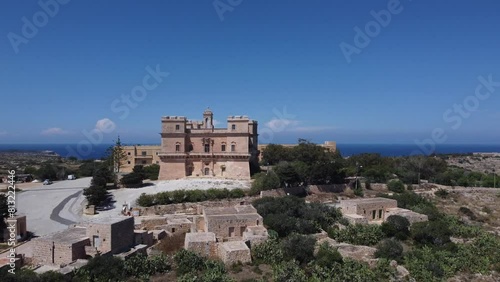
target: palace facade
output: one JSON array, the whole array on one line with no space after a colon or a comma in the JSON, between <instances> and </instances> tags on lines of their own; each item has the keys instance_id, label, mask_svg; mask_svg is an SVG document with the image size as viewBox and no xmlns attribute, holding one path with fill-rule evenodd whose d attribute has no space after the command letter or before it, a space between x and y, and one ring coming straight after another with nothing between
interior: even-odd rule
<instances>
[{"instance_id":1,"label":"palace facade","mask_svg":"<svg viewBox=\"0 0 500 282\"><path fill-rule=\"evenodd\" d=\"M251 120L246 116L228 116L226 128L215 128L212 110L208 109L203 114L203 121L193 121L181 116L166 116L161 119L162 126L160 151L158 155L160 167L159 180L177 179L191 176L196 177L214 177L246 180L250 178L250 162L258 163L258 146L257 121Z\"/></svg>"}]
</instances>

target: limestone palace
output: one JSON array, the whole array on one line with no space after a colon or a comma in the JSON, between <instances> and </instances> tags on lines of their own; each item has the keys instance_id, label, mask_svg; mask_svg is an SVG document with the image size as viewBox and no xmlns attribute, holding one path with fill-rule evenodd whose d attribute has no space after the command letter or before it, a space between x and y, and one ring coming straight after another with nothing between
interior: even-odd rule
<instances>
[{"instance_id":1,"label":"limestone palace","mask_svg":"<svg viewBox=\"0 0 500 282\"><path fill-rule=\"evenodd\" d=\"M193 121L181 116L165 116L161 118L161 145L158 155L160 167L159 180L177 179L191 176L196 177L213 177L245 180L250 178L250 162L258 162L258 146L257 121L251 120L246 116L228 116L227 121L227 128L215 128L212 110L208 109L203 112L203 121Z\"/></svg>"}]
</instances>

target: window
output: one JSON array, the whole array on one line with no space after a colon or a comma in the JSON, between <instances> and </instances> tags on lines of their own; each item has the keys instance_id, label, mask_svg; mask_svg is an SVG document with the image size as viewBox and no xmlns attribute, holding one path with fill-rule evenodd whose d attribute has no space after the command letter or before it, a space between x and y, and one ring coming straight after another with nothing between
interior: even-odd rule
<instances>
[{"instance_id":1,"label":"window","mask_svg":"<svg viewBox=\"0 0 500 282\"><path fill-rule=\"evenodd\" d=\"M146 151L142 151L142 156L146 156L147 154L147 152Z\"/></svg>"},{"instance_id":2,"label":"window","mask_svg":"<svg viewBox=\"0 0 500 282\"><path fill-rule=\"evenodd\" d=\"M131 162L129 161L127 161L127 164L131 164Z\"/></svg>"},{"instance_id":3,"label":"window","mask_svg":"<svg viewBox=\"0 0 500 282\"><path fill-rule=\"evenodd\" d=\"M207 176L209 175L210 171L210 170L207 166L204 170L204 175Z\"/></svg>"},{"instance_id":4,"label":"window","mask_svg":"<svg viewBox=\"0 0 500 282\"><path fill-rule=\"evenodd\" d=\"M142 164L146 164L148 163L144 160L143 159Z\"/></svg>"},{"instance_id":5,"label":"window","mask_svg":"<svg viewBox=\"0 0 500 282\"><path fill-rule=\"evenodd\" d=\"M236 151L235 147L236 148L235 144L231 144L231 152L235 152Z\"/></svg>"},{"instance_id":6,"label":"window","mask_svg":"<svg viewBox=\"0 0 500 282\"><path fill-rule=\"evenodd\" d=\"M221 146L221 151L224 152L226 151L226 145L224 142Z\"/></svg>"},{"instance_id":7,"label":"window","mask_svg":"<svg viewBox=\"0 0 500 282\"><path fill-rule=\"evenodd\" d=\"M180 125L176 124L178 125L175 125L175 130L180 130Z\"/></svg>"},{"instance_id":8,"label":"window","mask_svg":"<svg viewBox=\"0 0 500 282\"><path fill-rule=\"evenodd\" d=\"M382 217L383 210L381 208L379 211L379 219L383 218Z\"/></svg>"},{"instance_id":9,"label":"window","mask_svg":"<svg viewBox=\"0 0 500 282\"><path fill-rule=\"evenodd\" d=\"M210 145L209 144L205 144L204 147L204 149L205 153L209 153L210 151Z\"/></svg>"},{"instance_id":10,"label":"window","mask_svg":"<svg viewBox=\"0 0 500 282\"><path fill-rule=\"evenodd\" d=\"M236 126L234 123L231 127L232 130L236 130Z\"/></svg>"},{"instance_id":11,"label":"window","mask_svg":"<svg viewBox=\"0 0 500 282\"><path fill-rule=\"evenodd\" d=\"M372 219L375 219L376 217L376 210L373 210L372 213Z\"/></svg>"},{"instance_id":12,"label":"window","mask_svg":"<svg viewBox=\"0 0 500 282\"><path fill-rule=\"evenodd\" d=\"M156 155L159 155L159 152L156 152Z\"/></svg>"},{"instance_id":13,"label":"window","mask_svg":"<svg viewBox=\"0 0 500 282\"><path fill-rule=\"evenodd\" d=\"M126 154L131 155L131 153L129 152Z\"/></svg>"},{"instance_id":14,"label":"window","mask_svg":"<svg viewBox=\"0 0 500 282\"><path fill-rule=\"evenodd\" d=\"M180 144L176 144L175 147L176 152L180 152Z\"/></svg>"}]
</instances>

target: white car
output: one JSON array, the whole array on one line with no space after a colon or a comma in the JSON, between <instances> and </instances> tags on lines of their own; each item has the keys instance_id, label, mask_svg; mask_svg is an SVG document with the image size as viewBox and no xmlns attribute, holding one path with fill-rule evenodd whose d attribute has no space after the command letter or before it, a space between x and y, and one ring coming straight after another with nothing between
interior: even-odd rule
<instances>
[{"instance_id":1,"label":"white car","mask_svg":"<svg viewBox=\"0 0 500 282\"><path fill-rule=\"evenodd\" d=\"M48 179L45 179L43 183L43 185L48 185L52 184L52 181Z\"/></svg>"}]
</instances>

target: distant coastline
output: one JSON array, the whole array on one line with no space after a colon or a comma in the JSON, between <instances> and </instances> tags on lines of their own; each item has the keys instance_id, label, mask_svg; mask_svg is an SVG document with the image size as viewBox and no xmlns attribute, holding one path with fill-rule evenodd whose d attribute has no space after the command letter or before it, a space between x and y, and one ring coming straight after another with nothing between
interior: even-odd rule
<instances>
[{"instance_id":1,"label":"distant coastline","mask_svg":"<svg viewBox=\"0 0 500 282\"><path fill-rule=\"evenodd\" d=\"M52 151L63 157L76 157L82 159L99 159L105 156L107 149L113 144L103 144L93 145L91 151L79 156L76 152L78 152L78 144L0 144L0 151ZM412 144L337 144L337 147L344 157L362 153L378 153L384 156L406 156L419 149L416 145ZM437 154L455 154L478 153L500 153L500 144L442 144L437 145L434 152ZM150 144L141 144L144 145L152 145Z\"/></svg>"}]
</instances>

